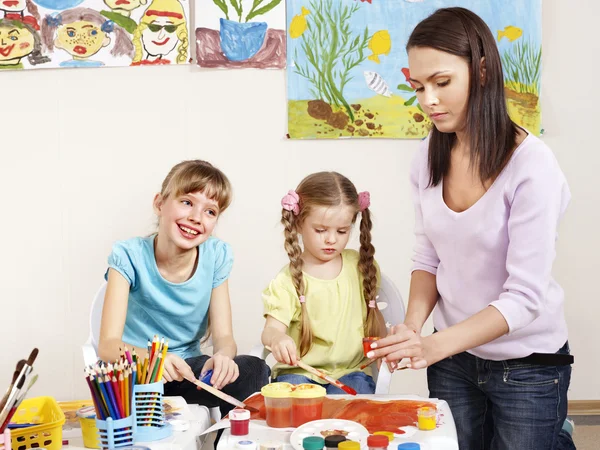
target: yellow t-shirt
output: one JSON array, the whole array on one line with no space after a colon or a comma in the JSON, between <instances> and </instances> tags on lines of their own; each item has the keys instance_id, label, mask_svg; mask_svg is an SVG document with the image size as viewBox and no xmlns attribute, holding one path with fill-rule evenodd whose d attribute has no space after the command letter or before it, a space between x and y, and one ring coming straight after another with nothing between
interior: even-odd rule
<instances>
[{"instance_id":1,"label":"yellow t-shirt","mask_svg":"<svg viewBox=\"0 0 600 450\"><path fill-rule=\"evenodd\" d=\"M362 364L369 359L364 357L362 342L367 311L362 284L362 276L358 269L359 253L354 250L343 250L342 255L343 264L339 275L335 279L327 280L318 279L303 272L305 287L306 306L313 334L313 346L302 359L307 364L316 368L337 379L349 373L359 371ZM298 296L294 287L288 264L286 265L263 292L264 316L269 315L288 326L287 334L294 340L299 352L300 342L301 309ZM273 378L283 374L297 374L306 376L320 383L326 382L300 368L278 363L274 367L272 373ZM371 368L367 367L364 372L371 376ZM378 287L380 278L378 264L377 269Z\"/></svg>"}]
</instances>

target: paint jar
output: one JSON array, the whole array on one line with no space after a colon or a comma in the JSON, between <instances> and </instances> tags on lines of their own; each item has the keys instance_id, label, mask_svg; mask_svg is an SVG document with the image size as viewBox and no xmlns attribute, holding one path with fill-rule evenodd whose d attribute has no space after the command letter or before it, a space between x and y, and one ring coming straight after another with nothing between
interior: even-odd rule
<instances>
[{"instance_id":1,"label":"paint jar","mask_svg":"<svg viewBox=\"0 0 600 450\"><path fill-rule=\"evenodd\" d=\"M251 440L241 440L236 443L236 448L240 450L257 450L257 443Z\"/></svg>"},{"instance_id":2,"label":"paint jar","mask_svg":"<svg viewBox=\"0 0 600 450\"><path fill-rule=\"evenodd\" d=\"M87 406L78 409L76 412L82 433L83 443L86 448L99 449L100 445L98 437L98 429L96 426L96 415L94 406Z\"/></svg>"},{"instance_id":3,"label":"paint jar","mask_svg":"<svg viewBox=\"0 0 600 450\"><path fill-rule=\"evenodd\" d=\"M338 450L359 450L361 449L360 444L359 442L350 440L345 440L347 441L340 442L338 446Z\"/></svg>"},{"instance_id":4,"label":"paint jar","mask_svg":"<svg viewBox=\"0 0 600 450\"><path fill-rule=\"evenodd\" d=\"M310 436L303 439L302 443L304 450L322 450L324 447L324 440L322 437L316 436Z\"/></svg>"},{"instance_id":5,"label":"paint jar","mask_svg":"<svg viewBox=\"0 0 600 450\"><path fill-rule=\"evenodd\" d=\"M230 431L231 435L236 436L244 436L249 433L250 413L248 410L235 408L229 412L229 418L231 426Z\"/></svg>"},{"instance_id":6,"label":"paint jar","mask_svg":"<svg viewBox=\"0 0 600 450\"><path fill-rule=\"evenodd\" d=\"M260 390L265 400L266 414L266 421L268 426L274 428L284 428L292 426L291 412L292 410L292 394L294 387L292 384L283 382L269 383Z\"/></svg>"},{"instance_id":7,"label":"paint jar","mask_svg":"<svg viewBox=\"0 0 600 450\"><path fill-rule=\"evenodd\" d=\"M364 338L363 339L363 346L364 356L367 356L367 353L371 351L371 344L376 341L382 338L378 337L366 337Z\"/></svg>"},{"instance_id":8,"label":"paint jar","mask_svg":"<svg viewBox=\"0 0 600 450\"><path fill-rule=\"evenodd\" d=\"M328 450L337 450L340 443L346 441L346 437L342 435L330 435L332 436L327 436L325 439L325 448Z\"/></svg>"},{"instance_id":9,"label":"paint jar","mask_svg":"<svg viewBox=\"0 0 600 450\"><path fill-rule=\"evenodd\" d=\"M408 443L403 443L398 445L397 449L400 450L420 450L421 448L419 443L411 442L406 442Z\"/></svg>"},{"instance_id":10,"label":"paint jar","mask_svg":"<svg viewBox=\"0 0 600 450\"><path fill-rule=\"evenodd\" d=\"M425 407L421 407L417 410L418 426L419 430L427 431L429 430L433 430L436 428L437 418L437 411L435 407L423 406Z\"/></svg>"},{"instance_id":11,"label":"paint jar","mask_svg":"<svg viewBox=\"0 0 600 450\"><path fill-rule=\"evenodd\" d=\"M390 443L395 439L395 436L393 432L385 431L377 431L372 434L374 435L380 435L387 436Z\"/></svg>"},{"instance_id":12,"label":"paint jar","mask_svg":"<svg viewBox=\"0 0 600 450\"><path fill-rule=\"evenodd\" d=\"M280 442L270 441L266 441L268 442L261 443L260 446L260 450L282 450L283 444Z\"/></svg>"},{"instance_id":13,"label":"paint jar","mask_svg":"<svg viewBox=\"0 0 600 450\"><path fill-rule=\"evenodd\" d=\"M292 427L298 427L308 422L321 419L324 399L326 394L326 389L318 385L310 383L298 384L292 394Z\"/></svg>"},{"instance_id":14,"label":"paint jar","mask_svg":"<svg viewBox=\"0 0 600 450\"><path fill-rule=\"evenodd\" d=\"M367 445L370 450L387 450L389 443L389 437L382 435L370 435L367 439Z\"/></svg>"}]
</instances>

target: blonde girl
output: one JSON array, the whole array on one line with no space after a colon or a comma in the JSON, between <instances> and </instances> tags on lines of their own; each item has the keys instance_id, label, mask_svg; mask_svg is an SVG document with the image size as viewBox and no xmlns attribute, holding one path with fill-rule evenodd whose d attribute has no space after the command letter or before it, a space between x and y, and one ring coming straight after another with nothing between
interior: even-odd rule
<instances>
[{"instance_id":1,"label":"blonde girl","mask_svg":"<svg viewBox=\"0 0 600 450\"><path fill-rule=\"evenodd\" d=\"M135 54L132 65L170 64L173 57L177 64L187 63L188 56L189 40L184 8L178 0L154 0L147 8L133 36L133 43L135 47Z\"/></svg>"},{"instance_id":2,"label":"blonde girl","mask_svg":"<svg viewBox=\"0 0 600 450\"><path fill-rule=\"evenodd\" d=\"M350 179L336 172L320 172L308 176L282 199L282 222L285 236L284 246L290 261L271 282L263 294L266 322L262 337L263 344L269 345L278 364L273 368L273 378L295 384L304 382L323 383L319 379L295 366L299 358L362 393L373 393L375 388L370 369L359 370L364 360L362 338L366 336L384 336L385 324L376 302L379 274L374 257L375 249L371 242L371 228L370 197L368 192L358 193ZM346 249L350 234L360 213L360 251ZM344 393L335 386L326 385L327 393Z\"/></svg>"}]
</instances>

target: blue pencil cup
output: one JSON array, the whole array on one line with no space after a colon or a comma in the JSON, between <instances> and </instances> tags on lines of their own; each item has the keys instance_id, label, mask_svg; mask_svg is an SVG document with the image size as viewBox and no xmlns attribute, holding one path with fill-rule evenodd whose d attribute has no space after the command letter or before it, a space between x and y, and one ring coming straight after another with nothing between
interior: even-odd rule
<instances>
[{"instance_id":1,"label":"blue pencil cup","mask_svg":"<svg viewBox=\"0 0 600 450\"><path fill-rule=\"evenodd\" d=\"M135 440L141 442L150 442L166 438L172 434L172 427L165 419L163 395L164 393L164 386L162 382L156 382L149 384L138 384L134 385L134 412L136 420L136 433Z\"/></svg>"},{"instance_id":2,"label":"blue pencil cup","mask_svg":"<svg viewBox=\"0 0 600 450\"><path fill-rule=\"evenodd\" d=\"M99 434L99 440L100 448L105 449L116 449L122 447L127 447L132 446L137 437L136 436L136 424L133 414L123 419L114 420L110 417L105 420L96 419L96 424Z\"/></svg>"}]
</instances>

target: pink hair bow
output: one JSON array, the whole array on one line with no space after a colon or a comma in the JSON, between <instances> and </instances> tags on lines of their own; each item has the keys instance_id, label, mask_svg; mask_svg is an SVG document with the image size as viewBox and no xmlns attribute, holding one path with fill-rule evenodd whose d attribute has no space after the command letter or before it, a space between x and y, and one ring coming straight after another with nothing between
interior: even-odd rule
<instances>
[{"instance_id":1,"label":"pink hair bow","mask_svg":"<svg viewBox=\"0 0 600 450\"><path fill-rule=\"evenodd\" d=\"M291 211L294 215L298 215L300 211L299 201L299 197L297 193L293 190L289 190L287 194L282 198L281 203L284 210Z\"/></svg>"},{"instance_id":2,"label":"pink hair bow","mask_svg":"<svg viewBox=\"0 0 600 450\"><path fill-rule=\"evenodd\" d=\"M361 212L370 207L370 193L367 191L363 191L358 194L358 200L359 208Z\"/></svg>"}]
</instances>

